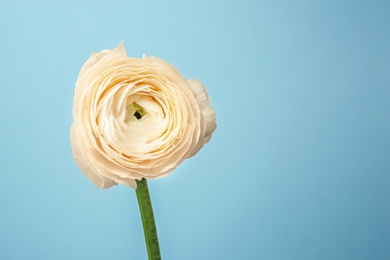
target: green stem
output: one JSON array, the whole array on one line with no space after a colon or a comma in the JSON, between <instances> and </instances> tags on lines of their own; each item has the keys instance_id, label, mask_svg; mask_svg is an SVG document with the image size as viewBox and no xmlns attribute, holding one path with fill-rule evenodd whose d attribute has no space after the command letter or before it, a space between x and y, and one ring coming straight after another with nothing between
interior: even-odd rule
<instances>
[{"instance_id":1,"label":"green stem","mask_svg":"<svg viewBox=\"0 0 390 260\"><path fill-rule=\"evenodd\" d=\"M141 181L137 181L137 187L136 192L140 210L143 225L146 244L148 255L149 260L161 260L158 238L152 206L151 202L147 183L146 179L142 179Z\"/></svg>"}]
</instances>

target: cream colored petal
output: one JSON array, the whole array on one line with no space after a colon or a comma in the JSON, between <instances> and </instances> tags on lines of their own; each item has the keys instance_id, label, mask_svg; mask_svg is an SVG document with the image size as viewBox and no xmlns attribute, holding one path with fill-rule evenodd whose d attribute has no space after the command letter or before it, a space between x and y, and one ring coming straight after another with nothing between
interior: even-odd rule
<instances>
[{"instance_id":1,"label":"cream colored petal","mask_svg":"<svg viewBox=\"0 0 390 260\"><path fill-rule=\"evenodd\" d=\"M216 114L214 110L210 107L209 107L202 110L202 113L204 117L206 126L205 137L205 143L207 143L211 138L212 134L216 128L217 127L216 120Z\"/></svg>"},{"instance_id":2,"label":"cream colored petal","mask_svg":"<svg viewBox=\"0 0 390 260\"><path fill-rule=\"evenodd\" d=\"M206 129L205 132L205 143L207 143L211 138L211 136L213 132L216 128L216 116L215 112L212 107L211 104L209 97L206 91L206 90L201 82L196 80L188 80L192 93L193 92L198 103L203 117L204 119Z\"/></svg>"},{"instance_id":3,"label":"cream colored petal","mask_svg":"<svg viewBox=\"0 0 390 260\"><path fill-rule=\"evenodd\" d=\"M70 136L74 159L76 163L80 168L87 178L95 185L100 188L109 188L117 184L114 181L105 177L98 175L94 169L90 167L89 159L83 155L89 152L83 147L83 143L79 140L77 130L77 125L73 122L71 129Z\"/></svg>"},{"instance_id":4,"label":"cream colored petal","mask_svg":"<svg viewBox=\"0 0 390 260\"><path fill-rule=\"evenodd\" d=\"M122 40L117 46L117 47L112 50L104 50L98 53L92 53L89 58L85 63L80 71L79 76L83 75L85 71L86 71L92 67L99 62L102 58L106 56L115 57L120 57L122 56L126 58L127 54Z\"/></svg>"},{"instance_id":5,"label":"cream colored petal","mask_svg":"<svg viewBox=\"0 0 390 260\"><path fill-rule=\"evenodd\" d=\"M111 50L104 50L98 53L92 53L89 58L84 64L78 76L74 93L73 116L76 120L78 118L78 114L80 110L80 105L79 103L86 89L91 86L91 82L89 82L89 78L95 78L101 73L100 70L97 70L100 64L98 63L105 63L104 60L107 59L112 63L115 59L123 57L127 57L126 50L122 41L115 49ZM101 68L104 68L104 64L102 64ZM94 75L94 77L90 76ZM91 72L94 71L94 73Z\"/></svg>"}]
</instances>

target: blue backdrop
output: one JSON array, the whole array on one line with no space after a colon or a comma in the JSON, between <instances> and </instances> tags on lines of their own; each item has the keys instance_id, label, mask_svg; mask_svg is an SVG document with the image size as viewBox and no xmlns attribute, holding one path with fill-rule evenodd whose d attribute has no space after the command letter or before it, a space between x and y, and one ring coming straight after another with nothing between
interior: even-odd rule
<instances>
[{"instance_id":1,"label":"blue backdrop","mask_svg":"<svg viewBox=\"0 0 390 260\"><path fill-rule=\"evenodd\" d=\"M122 185L103 191L92 185L73 162L69 139L74 85L81 66L93 51L113 48L123 39L130 56L140 57L144 54L161 57L174 65L188 78L201 79L206 86L217 114L218 127L212 139L197 156L186 161L173 173L165 178L149 182L157 223L163 259L175 260L225 259L390 259L390 1L303 1L274 0L270 1L118 1L4 1L0 1L0 76L1 82L0 127L0 259L146 259L143 232L134 190Z\"/></svg>"}]
</instances>

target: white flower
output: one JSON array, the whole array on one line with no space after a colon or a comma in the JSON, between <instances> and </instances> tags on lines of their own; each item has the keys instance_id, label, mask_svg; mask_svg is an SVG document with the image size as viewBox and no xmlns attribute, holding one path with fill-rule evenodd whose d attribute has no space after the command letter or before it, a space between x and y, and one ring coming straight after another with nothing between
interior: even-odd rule
<instances>
[{"instance_id":1,"label":"white flower","mask_svg":"<svg viewBox=\"0 0 390 260\"><path fill-rule=\"evenodd\" d=\"M212 134L216 127L216 118L206 91L201 82L193 80L187 80L171 65L156 57L129 58L122 42L114 49L93 53L81 69L76 85L74 96L73 113L74 121L71 128L71 143L75 161L87 177L97 186L101 188L107 188L120 183L136 188L136 181L142 178L153 179L167 175L186 159L196 154L210 139Z\"/></svg>"}]
</instances>

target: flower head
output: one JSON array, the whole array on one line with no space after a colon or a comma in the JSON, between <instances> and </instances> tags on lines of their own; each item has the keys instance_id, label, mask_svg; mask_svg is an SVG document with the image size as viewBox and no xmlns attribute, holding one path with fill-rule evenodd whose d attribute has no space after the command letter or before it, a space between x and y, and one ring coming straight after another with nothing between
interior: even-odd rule
<instances>
[{"instance_id":1,"label":"flower head","mask_svg":"<svg viewBox=\"0 0 390 260\"><path fill-rule=\"evenodd\" d=\"M116 184L120 183L136 188L135 180L159 178L168 174L187 158L195 155L210 138L216 127L216 118L206 91L202 83L195 80L186 80L173 66L158 58L154 57L129 58L122 42L114 49L92 54L82 68L78 77L74 94L73 115L74 121L71 128L71 143L75 161L87 177L97 186L101 188L108 188Z\"/></svg>"}]
</instances>

